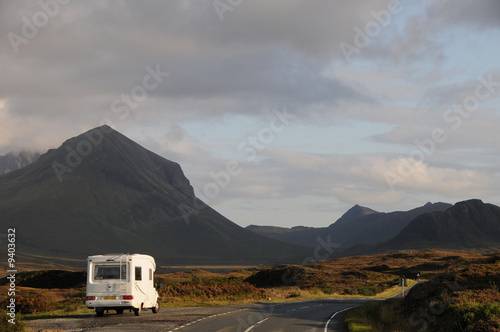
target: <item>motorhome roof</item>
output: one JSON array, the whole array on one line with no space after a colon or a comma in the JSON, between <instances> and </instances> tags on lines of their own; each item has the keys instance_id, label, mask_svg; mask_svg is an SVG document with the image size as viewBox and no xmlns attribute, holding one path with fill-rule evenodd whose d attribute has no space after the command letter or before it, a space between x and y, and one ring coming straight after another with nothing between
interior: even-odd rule
<instances>
[{"instance_id":1,"label":"motorhome roof","mask_svg":"<svg viewBox=\"0 0 500 332\"><path fill-rule=\"evenodd\" d=\"M149 255L141 254L125 254L119 253L117 254L98 255L88 256L87 260L90 262L91 261L95 261L101 263L103 262L116 261L120 259L144 259L149 260L153 265L155 270L156 268L156 263L153 257Z\"/></svg>"},{"instance_id":2,"label":"motorhome roof","mask_svg":"<svg viewBox=\"0 0 500 332\"><path fill-rule=\"evenodd\" d=\"M147 257L152 257L153 256L142 254L135 253L133 254L126 253L128 254L122 253L110 253L110 254L92 255L88 257L119 257L121 256L134 257L142 256Z\"/></svg>"}]
</instances>

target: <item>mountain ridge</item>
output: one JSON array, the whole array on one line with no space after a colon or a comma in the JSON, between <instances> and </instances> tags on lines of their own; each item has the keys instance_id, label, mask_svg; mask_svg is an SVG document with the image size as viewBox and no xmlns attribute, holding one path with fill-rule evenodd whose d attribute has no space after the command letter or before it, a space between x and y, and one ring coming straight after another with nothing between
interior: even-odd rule
<instances>
[{"instance_id":1,"label":"mountain ridge","mask_svg":"<svg viewBox=\"0 0 500 332\"><path fill-rule=\"evenodd\" d=\"M160 264L223 264L244 263L266 264L298 261L309 253L304 248L268 239L241 228L196 198L192 187L178 163L170 161L146 149L108 126L102 126L67 140L59 148L49 150L35 162L21 169L0 176L0 225L5 228L16 227L18 249L27 253L40 252L50 255L85 259L86 255L110 252L142 252L152 254ZM195 212L187 219L180 206L191 207Z\"/></svg>"},{"instance_id":2,"label":"mountain ridge","mask_svg":"<svg viewBox=\"0 0 500 332\"><path fill-rule=\"evenodd\" d=\"M495 247L500 248L500 207L489 203L485 203L478 199L471 199L457 203L445 211L441 211L424 214L415 219L394 238L377 247L377 250L409 249L436 248L450 249L465 248L486 248Z\"/></svg>"},{"instance_id":3,"label":"mountain ridge","mask_svg":"<svg viewBox=\"0 0 500 332\"><path fill-rule=\"evenodd\" d=\"M32 152L24 150L22 151L14 152L10 152L0 157L0 175L8 173L24 167L36 161L40 156L40 152Z\"/></svg>"},{"instance_id":4,"label":"mountain ridge","mask_svg":"<svg viewBox=\"0 0 500 332\"><path fill-rule=\"evenodd\" d=\"M394 237L410 223L414 219L420 215L425 213L445 210L453 205L446 203L438 202L428 204L405 211L384 212L372 213L358 219L351 221L350 223L337 225L333 224L330 228L331 232L337 232L338 241L343 239L343 249L360 244L374 244L386 241Z\"/></svg>"},{"instance_id":5,"label":"mountain ridge","mask_svg":"<svg viewBox=\"0 0 500 332\"><path fill-rule=\"evenodd\" d=\"M384 242L395 236L411 222L416 217L421 214L433 211L441 211L453 206L447 203L438 202L436 203L428 203L422 206L407 211L379 212L369 208L361 206L357 204L351 208L345 213L335 222L329 226L320 228L306 227L283 228L270 226L259 226L251 225L246 228L261 235L282 241L312 247L318 246L318 238L323 239L330 238L330 241L336 243L339 251L361 244L368 245Z\"/></svg>"},{"instance_id":6,"label":"mountain ridge","mask_svg":"<svg viewBox=\"0 0 500 332\"><path fill-rule=\"evenodd\" d=\"M329 227L331 227L336 224L338 224L336 225L348 223L350 222L371 214L378 213L380 213L367 207L359 206L361 205L356 204L342 215L335 223L330 224Z\"/></svg>"}]
</instances>

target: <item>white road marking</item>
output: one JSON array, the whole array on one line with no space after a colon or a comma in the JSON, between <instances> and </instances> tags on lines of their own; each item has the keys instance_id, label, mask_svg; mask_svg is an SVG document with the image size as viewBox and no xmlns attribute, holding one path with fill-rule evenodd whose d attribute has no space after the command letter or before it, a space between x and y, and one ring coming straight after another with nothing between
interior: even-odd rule
<instances>
[{"instance_id":1,"label":"white road marking","mask_svg":"<svg viewBox=\"0 0 500 332\"><path fill-rule=\"evenodd\" d=\"M252 330L253 328L267 320L269 318L265 318L260 321L251 326L244 331L244 332L248 332Z\"/></svg>"},{"instance_id":2,"label":"white road marking","mask_svg":"<svg viewBox=\"0 0 500 332\"><path fill-rule=\"evenodd\" d=\"M330 317L325 326L324 331L325 332L327 332L328 328L328 326L330 322L337 314L350 309L354 307L348 307L350 308L346 308L342 310L336 312Z\"/></svg>"},{"instance_id":3,"label":"white road marking","mask_svg":"<svg viewBox=\"0 0 500 332\"><path fill-rule=\"evenodd\" d=\"M247 310L249 310L249 308L245 308L245 309L234 310L232 311L216 314L209 316L204 317L197 320L192 321L176 327L168 331L169 332L177 331L191 325L206 319L215 317L228 314L242 311Z\"/></svg>"}]
</instances>

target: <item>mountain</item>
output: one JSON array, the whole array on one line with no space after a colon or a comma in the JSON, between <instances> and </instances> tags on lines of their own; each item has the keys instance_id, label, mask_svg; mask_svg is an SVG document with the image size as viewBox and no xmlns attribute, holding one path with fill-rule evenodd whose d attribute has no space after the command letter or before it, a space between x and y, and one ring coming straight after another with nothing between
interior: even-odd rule
<instances>
[{"instance_id":1,"label":"mountain","mask_svg":"<svg viewBox=\"0 0 500 332\"><path fill-rule=\"evenodd\" d=\"M259 226L251 225L246 228L261 235L269 237L274 239L304 246L315 247L318 245L318 238L324 241L328 239L330 243L334 243L338 246L338 250L344 250L349 247L363 244L366 245L381 243L390 239L395 236L410 223L413 219L422 214L435 211L444 211L453 205L446 203L428 203L423 206L407 211L399 211L387 213L379 212L363 206L356 205L343 214L336 222L327 227L320 228L306 227L300 227L286 228L267 226Z\"/></svg>"},{"instance_id":2,"label":"mountain","mask_svg":"<svg viewBox=\"0 0 500 332\"><path fill-rule=\"evenodd\" d=\"M312 247L317 246L317 238L322 236L325 232L327 228L319 228L300 226L289 228L273 226L269 226L249 225L246 229L263 236L280 241L303 246L308 247Z\"/></svg>"},{"instance_id":3,"label":"mountain","mask_svg":"<svg viewBox=\"0 0 500 332\"><path fill-rule=\"evenodd\" d=\"M371 212L359 218L353 219L346 222L338 223L336 222L329 226L329 234L331 234L332 241L337 242L342 244L341 249L361 244L374 244L384 242L394 237L414 219L420 215L431 212L438 211L444 211L453 205L439 202L437 203L429 203L423 206L406 211L398 211L386 213L380 212Z\"/></svg>"},{"instance_id":4,"label":"mountain","mask_svg":"<svg viewBox=\"0 0 500 332\"><path fill-rule=\"evenodd\" d=\"M22 168L36 161L41 155L37 152L20 151L22 152L10 152L3 156L0 156L0 175Z\"/></svg>"},{"instance_id":5,"label":"mountain","mask_svg":"<svg viewBox=\"0 0 500 332\"><path fill-rule=\"evenodd\" d=\"M394 238L376 247L375 251L379 252L392 250L411 249L500 249L500 207L492 204L486 204L477 199L473 199L457 203L452 207L445 211L428 213L420 216L415 219Z\"/></svg>"},{"instance_id":6,"label":"mountain","mask_svg":"<svg viewBox=\"0 0 500 332\"><path fill-rule=\"evenodd\" d=\"M361 218L368 215L380 213L376 211L366 207L361 206L357 204L355 206L351 208L338 219L334 224L338 225L345 224L349 223L353 221ZM332 225L329 226L333 226L333 223Z\"/></svg>"},{"instance_id":7,"label":"mountain","mask_svg":"<svg viewBox=\"0 0 500 332\"><path fill-rule=\"evenodd\" d=\"M329 228L324 227L314 228L316 227L297 226L290 228L271 226L266 226L250 225L245 228L258 234L277 240L299 245L309 247L316 247L318 244L318 238L326 239L330 234ZM347 224L363 217L377 212L369 208L363 207L359 205L355 205L340 217L334 224Z\"/></svg>"},{"instance_id":8,"label":"mountain","mask_svg":"<svg viewBox=\"0 0 500 332\"><path fill-rule=\"evenodd\" d=\"M268 264L297 261L311 253L304 248L272 240L239 227L196 198L192 187L179 165L147 150L108 126L102 126L66 141L57 149L50 150L33 163L21 169L0 176L0 225L3 229L16 228L16 246L18 254L75 259L84 262L87 255L115 252L152 254L162 265L258 264Z\"/></svg>"}]
</instances>

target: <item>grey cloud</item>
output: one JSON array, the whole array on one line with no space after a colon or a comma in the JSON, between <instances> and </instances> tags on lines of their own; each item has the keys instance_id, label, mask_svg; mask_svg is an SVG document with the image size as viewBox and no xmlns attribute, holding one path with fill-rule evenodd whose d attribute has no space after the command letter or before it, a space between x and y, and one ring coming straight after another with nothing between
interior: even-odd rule
<instances>
[{"instance_id":1,"label":"grey cloud","mask_svg":"<svg viewBox=\"0 0 500 332\"><path fill-rule=\"evenodd\" d=\"M452 25L468 25L477 28L496 28L500 27L500 2L495 0L470 1L466 0L457 0L451 1L435 1L429 2L430 6L427 13L429 21L440 22Z\"/></svg>"},{"instance_id":2,"label":"grey cloud","mask_svg":"<svg viewBox=\"0 0 500 332\"><path fill-rule=\"evenodd\" d=\"M494 0L478 1L473 2L465 0L454 1L447 0L443 1L430 1L425 4L424 12L407 16L402 28L398 30L398 25L390 25L371 43L359 54L360 58L378 62L388 70L404 72L408 78L418 82L436 82L450 74L443 68L447 60L453 57L447 48L454 38L450 33L456 28L474 29L478 33L484 30L497 30L500 26L500 2ZM411 6L410 2L402 1L403 12ZM456 30L456 38L460 38L461 31Z\"/></svg>"},{"instance_id":3,"label":"grey cloud","mask_svg":"<svg viewBox=\"0 0 500 332\"><path fill-rule=\"evenodd\" d=\"M440 67L446 59L445 46L441 41L435 39L439 34L435 22L429 22L423 15L408 15L405 20L402 28L399 30L397 25L391 25L385 29L391 30L377 37L376 42L371 43L360 53L359 57L372 61L377 61L386 70L404 74L409 79L416 81L432 81L440 78L436 73L440 71Z\"/></svg>"},{"instance_id":4,"label":"grey cloud","mask_svg":"<svg viewBox=\"0 0 500 332\"><path fill-rule=\"evenodd\" d=\"M335 79L324 77L321 73L322 67L316 63L312 63L307 59L292 53L280 50L263 51L235 56L225 56L218 59L196 59L191 66L185 65L187 69L173 70L172 75L172 84L157 93L164 93L169 97L182 97L187 96L237 98L241 100L259 100L263 102L272 102L284 104L297 104L324 103L332 105L341 100L358 100L368 102L370 98L361 94L347 84Z\"/></svg>"},{"instance_id":5,"label":"grey cloud","mask_svg":"<svg viewBox=\"0 0 500 332\"><path fill-rule=\"evenodd\" d=\"M479 74L475 77L464 81L445 84L428 90L422 97L422 105L431 108L445 108L450 107L455 104L463 104L467 98L473 98L477 99L481 98L480 105L500 96L500 70L492 70L492 71Z\"/></svg>"},{"instance_id":6,"label":"grey cloud","mask_svg":"<svg viewBox=\"0 0 500 332\"><path fill-rule=\"evenodd\" d=\"M48 121L58 121L69 127L78 122L94 127L105 117L118 118L110 109L113 101L139 84L146 73L145 68L158 66L171 74L165 83L148 93L149 100L140 106L148 111L141 115L141 121L159 117L182 120L237 112L251 114L264 105L281 104L302 112L306 119L309 104L322 104L334 110L339 101L374 102L370 98L341 80L325 77L322 73L327 65L328 56L339 54L338 44L345 38L351 38L353 27L366 21L368 11L386 7L387 1L377 1L369 5L347 1L326 3L316 7L300 1L288 2L246 1L227 14L227 20L220 22L211 2L202 3L193 1L171 2L158 1L146 2L88 1L61 5L59 9L27 44L20 43L18 55L14 52L7 38L1 40L0 98L8 98L11 115L19 118L36 115ZM32 21L33 16L43 10L36 2L3 2L0 17L0 27L5 37L10 31L22 35L23 20ZM178 105L187 105L192 107L179 112ZM146 109L152 102L155 109Z\"/></svg>"},{"instance_id":7,"label":"grey cloud","mask_svg":"<svg viewBox=\"0 0 500 332\"><path fill-rule=\"evenodd\" d=\"M383 34L379 40L368 47L362 56L378 58L382 60L396 61L403 64L418 63L424 61L433 61L436 66L430 70L435 72L447 57L445 52L446 40L437 38L443 33L454 27L471 27L479 30L484 29L498 29L500 25L500 2L495 0L475 1L462 0L454 1L446 0L444 1L430 1L426 4L425 15L412 15L407 18L403 31ZM413 76L431 80L436 75L409 71ZM426 69L415 66L418 70ZM403 2L403 7L409 4Z\"/></svg>"},{"instance_id":8,"label":"grey cloud","mask_svg":"<svg viewBox=\"0 0 500 332\"><path fill-rule=\"evenodd\" d=\"M71 2L60 7L59 13L51 19L27 45L21 44L19 54L14 54L5 35L9 32L20 33L24 17L31 19L40 8L37 2L1 2L0 27L2 34L0 53L0 99L7 98L10 116L19 120L32 116L40 123L58 123L66 127L87 127L97 126L102 118L109 118L118 124L129 125L134 122L143 125L160 122L191 120L236 113L253 115L265 105L271 107L277 104L293 110L301 119L319 122L326 118L313 113L348 113L352 104L360 102L369 107L377 102L365 92L343 80L323 74L333 60L343 57L339 47L340 42L352 42L355 27L362 27L373 18L370 13L387 8L388 0L366 2L332 1L315 4L297 0L277 0L273 1L244 1L220 21L211 1L204 2L194 1L103 1ZM429 17L413 16L407 20L404 31L394 31L394 26L389 26L375 43L361 52L361 56L369 60L384 58L395 71L417 72L420 67L415 63L432 58L437 62L442 61L441 47L431 38L436 28L476 21L485 17L484 24L495 26L497 1L487 1L471 4L464 0L444 5L431 2L427 10ZM110 109L113 101L140 84L148 66L157 66L171 74L158 88L148 92L148 99L124 120ZM440 103L443 98L450 99L455 92L451 89L448 96L428 94L426 101ZM76 128L67 128L64 132L76 132ZM389 135L379 140L390 141Z\"/></svg>"}]
</instances>

